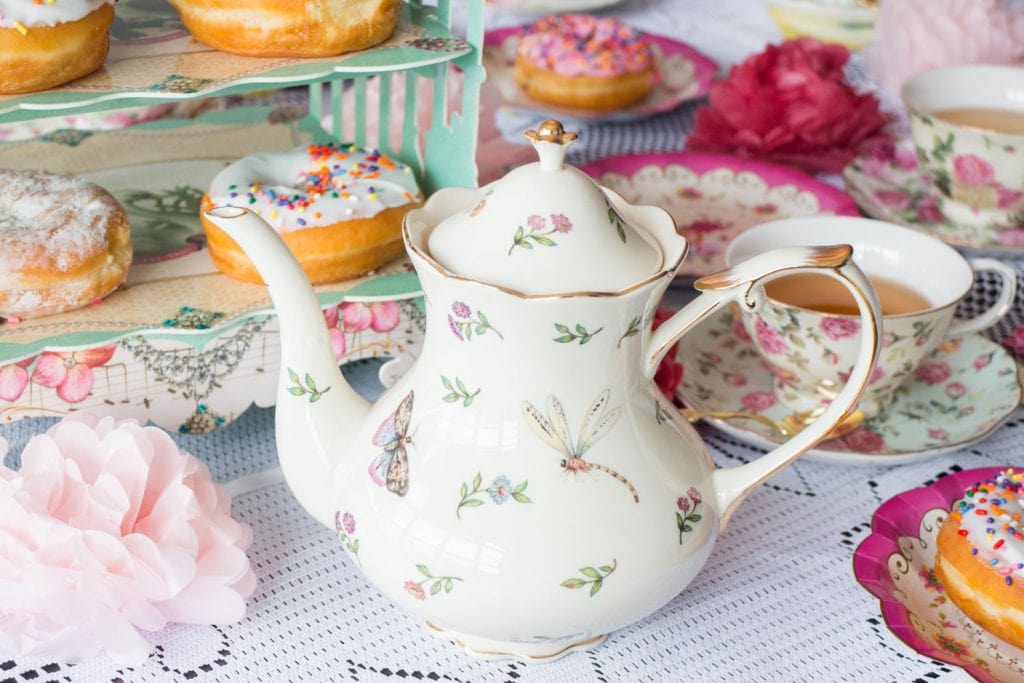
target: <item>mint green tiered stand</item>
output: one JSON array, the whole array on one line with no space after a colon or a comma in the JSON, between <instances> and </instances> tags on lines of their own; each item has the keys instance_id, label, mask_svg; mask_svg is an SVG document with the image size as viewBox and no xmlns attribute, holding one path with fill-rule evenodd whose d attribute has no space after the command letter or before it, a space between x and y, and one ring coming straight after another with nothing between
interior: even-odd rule
<instances>
[{"instance_id":1,"label":"mint green tiered stand","mask_svg":"<svg viewBox=\"0 0 1024 683\"><path fill-rule=\"evenodd\" d=\"M412 167L426 195L439 187L477 185L476 151L483 37L483 0L468 0L465 37L453 35L451 1L405 0L399 27L389 41L368 50L325 59L250 58L215 52L189 39L173 9L163 0L121 0L111 35L111 51L103 70L62 87L41 93L0 97L0 127L41 118L110 111L145 105L203 100L228 95L247 95L285 87L308 86L309 113L298 119L269 105L235 107L187 119L164 119L116 131L57 130L33 140L0 144L0 168L38 168L81 175L110 190L129 210L137 257L126 286L96 306L49 317L0 324L0 369L22 366L29 378L41 353L59 353L68 366L89 367L93 390L82 400L66 401L58 389L29 380L18 397L0 397L0 421L86 409L151 420L165 428L194 433L208 431L234 419L251 404L273 405L278 369L277 323L263 287L231 280L215 271L201 242L197 202L216 171L239 156L313 142L334 141L374 147ZM344 332L346 349L340 363L370 357L392 357L381 372L384 379L396 376L415 359L422 339L423 321L419 283L403 258L362 279L317 288L329 317L340 302L361 304L370 326L350 325ZM425 80L432 95L429 128L421 131L415 96ZM462 80L460 112L448 112L449 84L455 77ZM100 364L82 350L115 347L111 359ZM341 139L345 121L353 139ZM402 103L402 112L392 112L392 100ZM393 135L393 121L400 121L400 135ZM330 113L330 131L320 125Z\"/></svg>"}]
</instances>

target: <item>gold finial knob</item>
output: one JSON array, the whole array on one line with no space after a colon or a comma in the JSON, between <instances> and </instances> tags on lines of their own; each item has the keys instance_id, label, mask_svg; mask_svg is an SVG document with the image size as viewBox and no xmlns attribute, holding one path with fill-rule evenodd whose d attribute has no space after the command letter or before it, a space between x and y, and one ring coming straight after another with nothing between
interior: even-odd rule
<instances>
[{"instance_id":1,"label":"gold finial knob","mask_svg":"<svg viewBox=\"0 0 1024 683\"><path fill-rule=\"evenodd\" d=\"M540 125L537 131L531 130L525 132L524 134L531 142L550 142L562 145L567 144L577 139L577 134L572 132L566 132L560 122L556 120L547 120Z\"/></svg>"}]
</instances>

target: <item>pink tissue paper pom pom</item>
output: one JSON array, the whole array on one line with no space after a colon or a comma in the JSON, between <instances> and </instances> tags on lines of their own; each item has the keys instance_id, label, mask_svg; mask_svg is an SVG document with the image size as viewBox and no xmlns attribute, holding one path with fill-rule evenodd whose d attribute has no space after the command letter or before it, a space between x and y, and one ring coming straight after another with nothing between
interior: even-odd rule
<instances>
[{"instance_id":1,"label":"pink tissue paper pom pom","mask_svg":"<svg viewBox=\"0 0 1024 683\"><path fill-rule=\"evenodd\" d=\"M205 464L182 450L160 428L140 426L136 421L76 413L31 439L22 453L20 471L0 465L0 653L12 657L31 656L74 662L105 652L120 666L138 665L150 654L150 645L138 630L156 631L170 623L223 624L240 621L257 581L244 551L252 541L249 527L230 518L230 497L212 480ZM0 459L7 450L6 443L0 438Z\"/></svg>"},{"instance_id":2,"label":"pink tissue paper pom pom","mask_svg":"<svg viewBox=\"0 0 1024 683\"><path fill-rule=\"evenodd\" d=\"M968 63L1009 64L1024 60L1024 3L1001 0L888 0L880 4L874 41L865 48L863 55L870 77L888 90L898 91L906 80L920 72L933 68Z\"/></svg>"}]
</instances>

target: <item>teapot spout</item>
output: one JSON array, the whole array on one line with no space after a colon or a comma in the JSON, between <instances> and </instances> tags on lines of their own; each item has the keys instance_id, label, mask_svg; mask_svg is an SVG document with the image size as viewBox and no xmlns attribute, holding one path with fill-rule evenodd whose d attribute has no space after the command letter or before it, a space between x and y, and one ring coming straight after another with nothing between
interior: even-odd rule
<instances>
[{"instance_id":1,"label":"teapot spout","mask_svg":"<svg viewBox=\"0 0 1024 683\"><path fill-rule=\"evenodd\" d=\"M336 361L323 315L315 293L300 266L276 231L255 214L243 208L218 207L205 211L205 217L232 238L250 258L266 284L279 320L281 345L281 367L276 409L276 437L279 460L288 485L304 508L321 523L333 527L333 473L369 411L369 404L345 382Z\"/></svg>"}]
</instances>

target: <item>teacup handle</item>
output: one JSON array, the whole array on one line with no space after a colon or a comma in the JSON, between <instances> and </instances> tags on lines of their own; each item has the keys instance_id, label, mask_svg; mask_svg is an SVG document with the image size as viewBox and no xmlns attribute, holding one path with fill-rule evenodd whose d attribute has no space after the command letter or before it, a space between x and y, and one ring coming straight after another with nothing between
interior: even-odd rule
<instances>
[{"instance_id":1,"label":"teacup handle","mask_svg":"<svg viewBox=\"0 0 1024 683\"><path fill-rule=\"evenodd\" d=\"M864 274L852 260L852 248L848 245L823 247L798 247L782 248L761 254L716 274L698 280L694 286L703 293L650 334L645 359L645 375L652 379L661 359L676 342L701 321L723 306L734 301L747 311L757 311L764 302L763 284L782 276L796 272L810 272L827 275L843 284L855 298L860 314L862 337L855 365L845 386L823 412L794 437L755 461L741 466L715 470L712 475L716 509L723 528L738 504L757 486L811 448L832 431L853 409L867 385L880 350L881 309L873 288Z\"/></svg>"},{"instance_id":2,"label":"teacup handle","mask_svg":"<svg viewBox=\"0 0 1024 683\"><path fill-rule=\"evenodd\" d=\"M997 273L1004 282L998 300L988 309L976 317L966 320L954 320L948 329L946 338L956 338L987 329L1004 317L1009 311L1015 299L1017 290L1017 273L1015 269L995 259L983 258L969 259L969 264L975 272L990 271Z\"/></svg>"}]
</instances>

